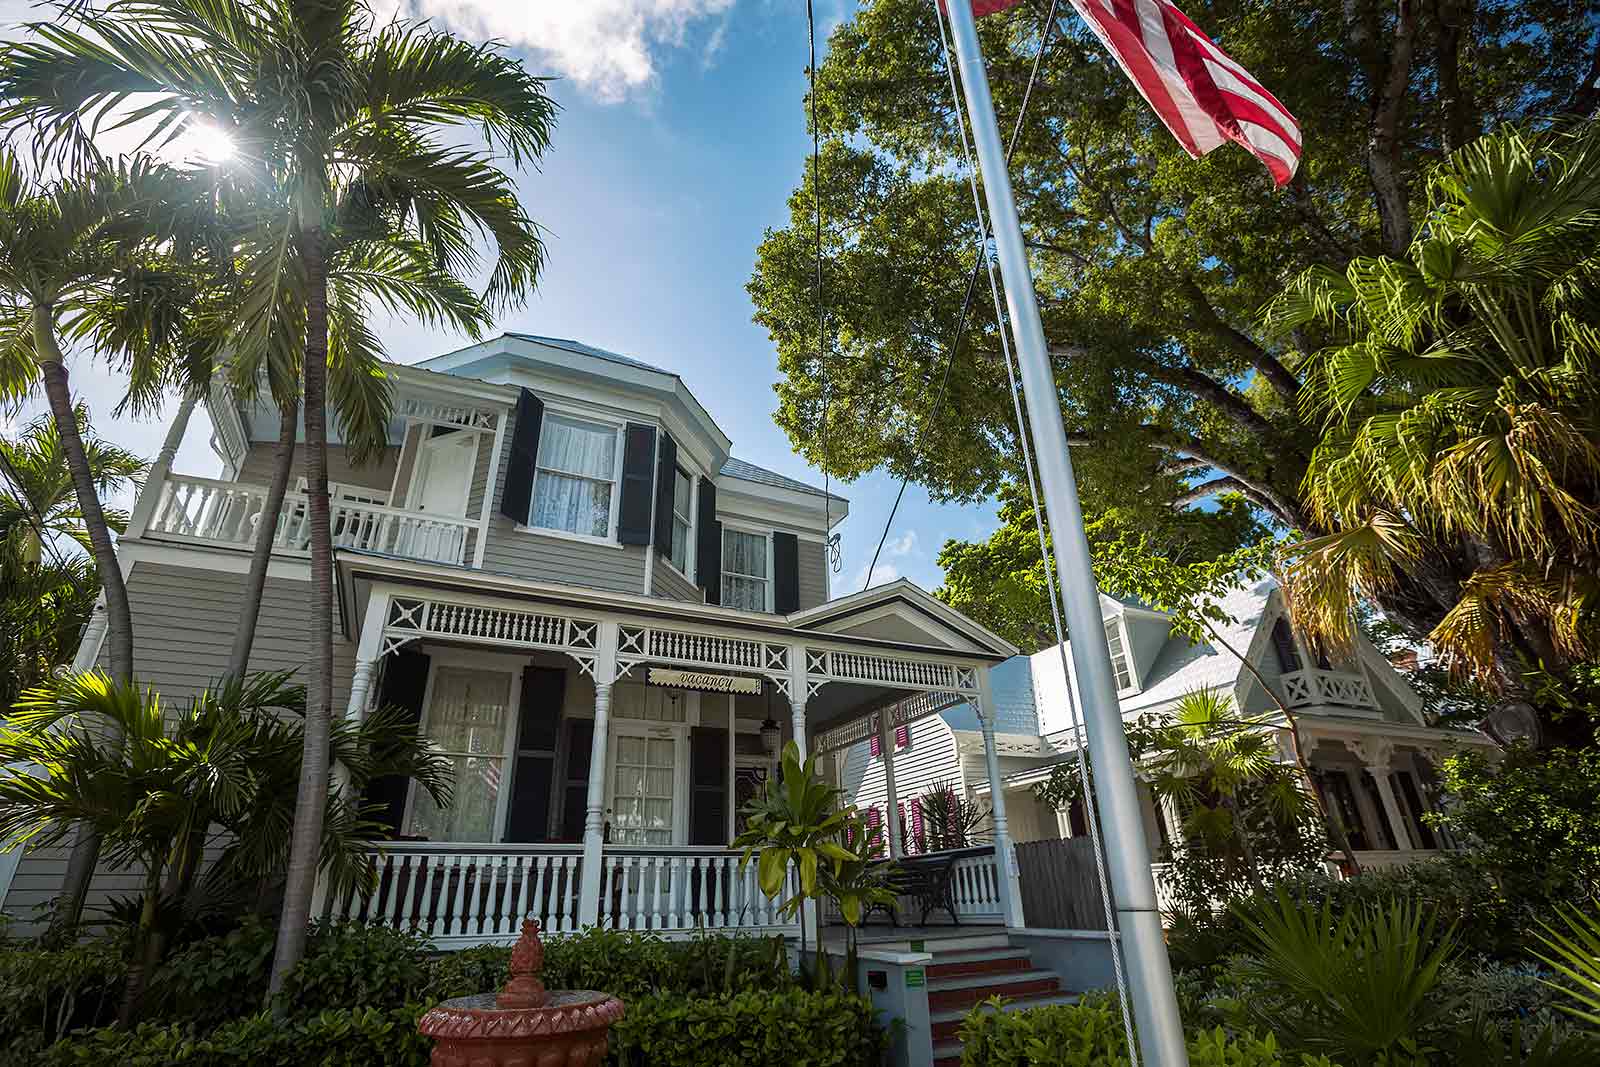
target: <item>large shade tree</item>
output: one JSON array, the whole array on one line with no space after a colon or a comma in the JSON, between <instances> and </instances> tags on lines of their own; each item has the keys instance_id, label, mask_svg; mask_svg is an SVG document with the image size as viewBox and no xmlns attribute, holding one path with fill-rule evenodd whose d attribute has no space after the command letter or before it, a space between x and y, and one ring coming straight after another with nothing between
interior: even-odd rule
<instances>
[{"instance_id":1,"label":"large shade tree","mask_svg":"<svg viewBox=\"0 0 1600 1067\"><path fill-rule=\"evenodd\" d=\"M1306 152L1297 178L1278 191L1256 159L1231 146L1191 161L1074 13L1061 4L1011 167L1064 415L1085 496L1157 528L1164 512L1216 494L1239 493L1265 516L1289 528L1312 525L1300 487L1322 426L1301 411L1302 362L1322 341L1314 328L1273 335L1256 313L1304 268L1408 249L1425 189L1421 176L1447 152L1509 118L1595 110L1600 27L1587 7L1562 2L1445 0L1429 3L1219 0L1186 9L1301 119ZM924 484L938 498L974 500L1020 477L1020 455L993 311L979 298L963 344L948 352L978 239L933 6L920 0L875 0L836 30L817 76L830 351L818 355L812 185L801 181L790 199L791 223L765 235L749 290L781 356L777 419L807 458L846 478L881 468ZM1029 0L978 25L1002 125L1017 118L1048 2ZM1427 633L1439 617L1391 605L1414 633ZM947 357L952 360L945 401L936 406Z\"/></svg>"},{"instance_id":2,"label":"large shade tree","mask_svg":"<svg viewBox=\"0 0 1600 1067\"><path fill-rule=\"evenodd\" d=\"M59 154L69 156L91 138L93 115L137 93L139 116L162 136L203 120L225 131L239 156L254 163L277 201L245 245L235 343L267 367L301 367L310 527L311 582L305 747L273 980L275 990L303 953L330 770L328 745L332 679L332 553L327 482L329 359L376 357L377 341L361 317L339 318L332 271L342 211L386 204L391 223L400 219L415 244L385 241L374 254L416 254L453 273L471 272L487 244L494 248L484 298L492 309L525 299L543 260L543 245L495 151L516 167L545 151L556 111L543 83L497 45L475 46L425 26L399 22L380 26L363 0L277 0L248 4L226 0L126 0L98 10L65 5L63 23L33 25L38 40L14 48L0 77L0 96L13 101L3 117L32 124ZM474 134L488 150L462 145Z\"/></svg>"}]
</instances>

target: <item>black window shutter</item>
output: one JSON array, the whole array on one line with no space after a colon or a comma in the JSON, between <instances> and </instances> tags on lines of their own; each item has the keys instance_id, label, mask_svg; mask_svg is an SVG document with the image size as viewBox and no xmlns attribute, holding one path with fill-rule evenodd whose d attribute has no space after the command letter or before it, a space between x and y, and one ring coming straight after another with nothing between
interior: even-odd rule
<instances>
[{"instance_id":1,"label":"black window shutter","mask_svg":"<svg viewBox=\"0 0 1600 1067\"><path fill-rule=\"evenodd\" d=\"M656 435L654 427L631 423L626 426L625 436L620 507L618 521L618 541L625 545L648 545L650 541L652 484Z\"/></svg>"},{"instance_id":2,"label":"black window shutter","mask_svg":"<svg viewBox=\"0 0 1600 1067\"><path fill-rule=\"evenodd\" d=\"M722 535L720 523L716 519L716 491L711 479L701 478L699 484L698 493L696 578L704 593L707 604L720 604Z\"/></svg>"},{"instance_id":3,"label":"black window shutter","mask_svg":"<svg viewBox=\"0 0 1600 1067\"><path fill-rule=\"evenodd\" d=\"M1293 635L1292 629L1287 619L1280 617L1274 625L1271 636L1280 669L1286 673L1298 671L1302 668L1302 662Z\"/></svg>"},{"instance_id":4,"label":"black window shutter","mask_svg":"<svg viewBox=\"0 0 1600 1067\"><path fill-rule=\"evenodd\" d=\"M584 834L587 804L587 789L594 729L594 721L587 719L571 719L567 724L567 757L562 818L562 840L568 842L581 841Z\"/></svg>"},{"instance_id":5,"label":"black window shutter","mask_svg":"<svg viewBox=\"0 0 1600 1067\"><path fill-rule=\"evenodd\" d=\"M677 460L675 441L664 430L660 436L657 465L657 483L655 489L655 516L653 536L653 544L661 555L670 557Z\"/></svg>"},{"instance_id":6,"label":"black window shutter","mask_svg":"<svg viewBox=\"0 0 1600 1067\"><path fill-rule=\"evenodd\" d=\"M526 523L530 517L531 501L544 409L542 401L528 389L521 389L517 403L505 484L500 505L501 513L518 523Z\"/></svg>"},{"instance_id":7,"label":"black window shutter","mask_svg":"<svg viewBox=\"0 0 1600 1067\"><path fill-rule=\"evenodd\" d=\"M728 845L727 813L728 809L728 739L726 729L695 727L690 730L691 793L690 845Z\"/></svg>"},{"instance_id":8,"label":"black window shutter","mask_svg":"<svg viewBox=\"0 0 1600 1067\"><path fill-rule=\"evenodd\" d=\"M519 729L507 816L506 840L514 842L535 842L548 840L552 785L565 682L565 670L536 667L530 665L524 669L519 714Z\"/></svg>"},{"instance_id":9,"label":"black window shutter","mask_svg":"<svg viewBox=\"0 0 1600 1067\"><path fill-rule=\"evenodd\" d=\"M431 657L423 653L403 648L393 653L384 661L383 676L378 699L378 707L399 707L412 724L420 724ZM406 776L395 775L378 778L368 784L364 799L369 808L368 817L386 826L391 835L399 834L401 828L410 781Z\"/></svg>"},{"instance_id":10,"label":"black window shutter","mask_svg":"<svg viewBox=\"0 0 1600 1067\"><path fill-rule=\"evenodd\" d=\"M798 540L795 534L774 532L773 539L774 612L786 615L797 611L799 607L798 568Z\"/></svg>"}]
</instances>

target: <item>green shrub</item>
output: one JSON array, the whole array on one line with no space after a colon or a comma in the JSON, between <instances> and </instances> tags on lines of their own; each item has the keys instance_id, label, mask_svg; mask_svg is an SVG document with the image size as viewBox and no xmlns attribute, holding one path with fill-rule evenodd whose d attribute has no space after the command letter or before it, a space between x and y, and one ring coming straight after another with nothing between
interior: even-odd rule
<instances>
[{"instance_id":1,"label":"green shrub","mask_svg":"<svg viewBox=\"0 0 1600 1067\"><path fill-rule=\"evenodd\" d=\"M1270 903L1280 894L1313 909L1328 903L1337 915L1356 907L1383 906L1408 901L1429 907L1436 919L1436 931L1453 928L1464 952L1510 961L1525 958L1525 931L1535 925L1526 903L1513 904L1485 871L1457 854L1396 868L1367 871L1354 879L1340 880L1319 877L1286 880L1266 892L1239 898L1228 911L1213 918L1178 916L1168 933L1168 944L1175 969L1210 968L1238 953L1249 937L1237 909L1252 910Z\"/></svg>"},{"instance_id":2,"label":"green shrub","mask_svg":"<svg viewBox=\"0 0 1600 1067\"><path fill-rule=\"evenodd\" d=\"M307 954L284 984L290 1015L312 1015L327 1009L355 1007L393 1009L418 1000L429 978L429 946L421 937L382 926L341 923L316 925L311 931Z\"/></svg>"},{"instance_id":3,"label":"green shrub","mask_svg":"<svg viewBox=\"0 0 1600 1067\"><path fill-rule=\"evenodd\" d=\"M688 999L670 993L628 1003L626 1015L612 1031L612 1061L628 1067L742 1067L752 1064L782 1064L786 1067L859 1067L879 1063L885 1044L884 1032L876 1026L870 1002L859 996L792 989L783 992L749 991L726 996Z\"/></svg>"},{"instance_id":4,"label":"green shrub","mask_svg":"<svg viewBox=\"0 0 1600 1067\"><path fill-rule=\"evenodd\" d=\"M192 1023L203 1032L227 1021L259 1011L265 1003L275 939L273 928L252 915L234 930L223 935L196 941L168 957L153 976L147 990L143 1016L171 1023Z\"/></svg>"},{"instance_id":5,"label":"green shrub","mask_svg":"<svg viewBox=\"0 0 1600 1067\"><path fill-rule=\"evenodd\" d=\"M653 934L592 928L576 934L554 936L546 942L544 981L548 988L590 989L608 992L630 1002L659 993L701 996L756 989L780 989L792 984L781 939L701 935L689 941L668 942Z\"/></svg>"},{"instance_id":6,"label":"green shrub","mask_svg":"<svg viewBox=\"0 0 1600 1067\"><path fill-rule=\"evenodd\" d=\"M992 1002L975 1007L962 1023L963 1067L1119 1067L1130 1063L1123 1022L1114 1000L1092 996L1075 1005L1057 1005L1000 1013ZM1287 1056L1270 1035L1264 1039L1249 1033L1231 1036L1218 1027L1189 1033L1186 1041L1191 1067L1334 1067L1326 1058L1303 1055Z\"/></svg>"},{"instance_id":7,"label":"green shrub","mask_svg":"<svg viewBox=\"0 0 1600 1067\"><path fill-rule=\"evenodd\" d=\"M45 949L23 946L0 948L0 1062L21 1062L28 1051L46 1046L69 1031L106 1022L114 1015L127 972L121 941L102 940L60 949Z\"/></svg>"}]
</instances>

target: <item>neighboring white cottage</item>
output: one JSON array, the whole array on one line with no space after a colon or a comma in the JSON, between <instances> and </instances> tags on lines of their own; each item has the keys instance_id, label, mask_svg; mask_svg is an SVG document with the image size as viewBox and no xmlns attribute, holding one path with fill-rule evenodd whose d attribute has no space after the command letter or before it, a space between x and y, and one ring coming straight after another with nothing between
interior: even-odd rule
<instances>
[{"instance_id":1,"label":"neighboring white cottage","mask_svg":"<svg viewBox=\"0 0 1600 1067\"><path fill-rule=\"evenodd\" d=\"M1315 655L1291 626L1280 589L1269 579L1234 589L1221 604L1234 623L1219 628L1218 639L1198 645L1171 634L1168 615L1102 595L1104 621L1125 720L1168 711L1185 694L1207 687L1230 694L1245 714L1262 717L1279 732L1286 761L1291 751L1280 702L1298 718L1308 762L1325 805L1342 820L1358 857L1365 866L1390 866L1445 845L1421 817L1433 807L1434 766L1455 746L1489 746L1483 736L1428 726L1421 713L1421 700L1383 655L1363 637L1346 662ZM1083 811L1057 812L1035 799L1031 786L1046 780L1055 766L1077 756L1064 662L1070 665L1070 645L1008 660L990 670L997 715L996 732L1011 840L1020 843L1087 833ZM948 700L938 714L888 732L886 744L860 740L836 749L837 781L857 805L886 813L904 806L910 839L901 850L918 852L911 799L944 782L969 799L986 804L990 793L978 715L968 701ZM1177 816L1142 789L1147 837L1158 861L1177 827Z\"/></svg>"}]
</instances>

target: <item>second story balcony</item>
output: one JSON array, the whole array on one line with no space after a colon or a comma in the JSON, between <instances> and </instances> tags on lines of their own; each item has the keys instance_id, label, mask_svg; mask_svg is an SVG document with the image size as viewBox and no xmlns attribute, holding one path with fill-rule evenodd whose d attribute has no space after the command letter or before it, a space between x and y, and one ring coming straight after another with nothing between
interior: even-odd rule
<instances>
[{"instance_id":1,"label":"second story balcony","mask_svg":"<svg viewBox=\"0 0 1600 1067\"><path fill-rule=\"evenodd\" d=\"M469 539L478 526L477 519L458 518L388 506L380 492L331 485L330 522L334 547L455 565L465 564ZM170 473L164 479L145 533L157 537L249 550L255 545L268 492L267 486ZM309 502L304 492L287 493L272 536L274 553L301 554L309 552Z\"/></svg>"},{"instance_id":2,"label":"second story balcony","mask_svg":"<svg viewBox=\"0 0 1600 1067\"><path fill-rule=\"evenodd\" d=\"M1324 669L1302 669L1282 674L1282 681L1286 705L1290 707L1321 706L1345 707L1375 711L1380 708L1370 684L1364 674Z\"/></svg>"}]
</instances>

